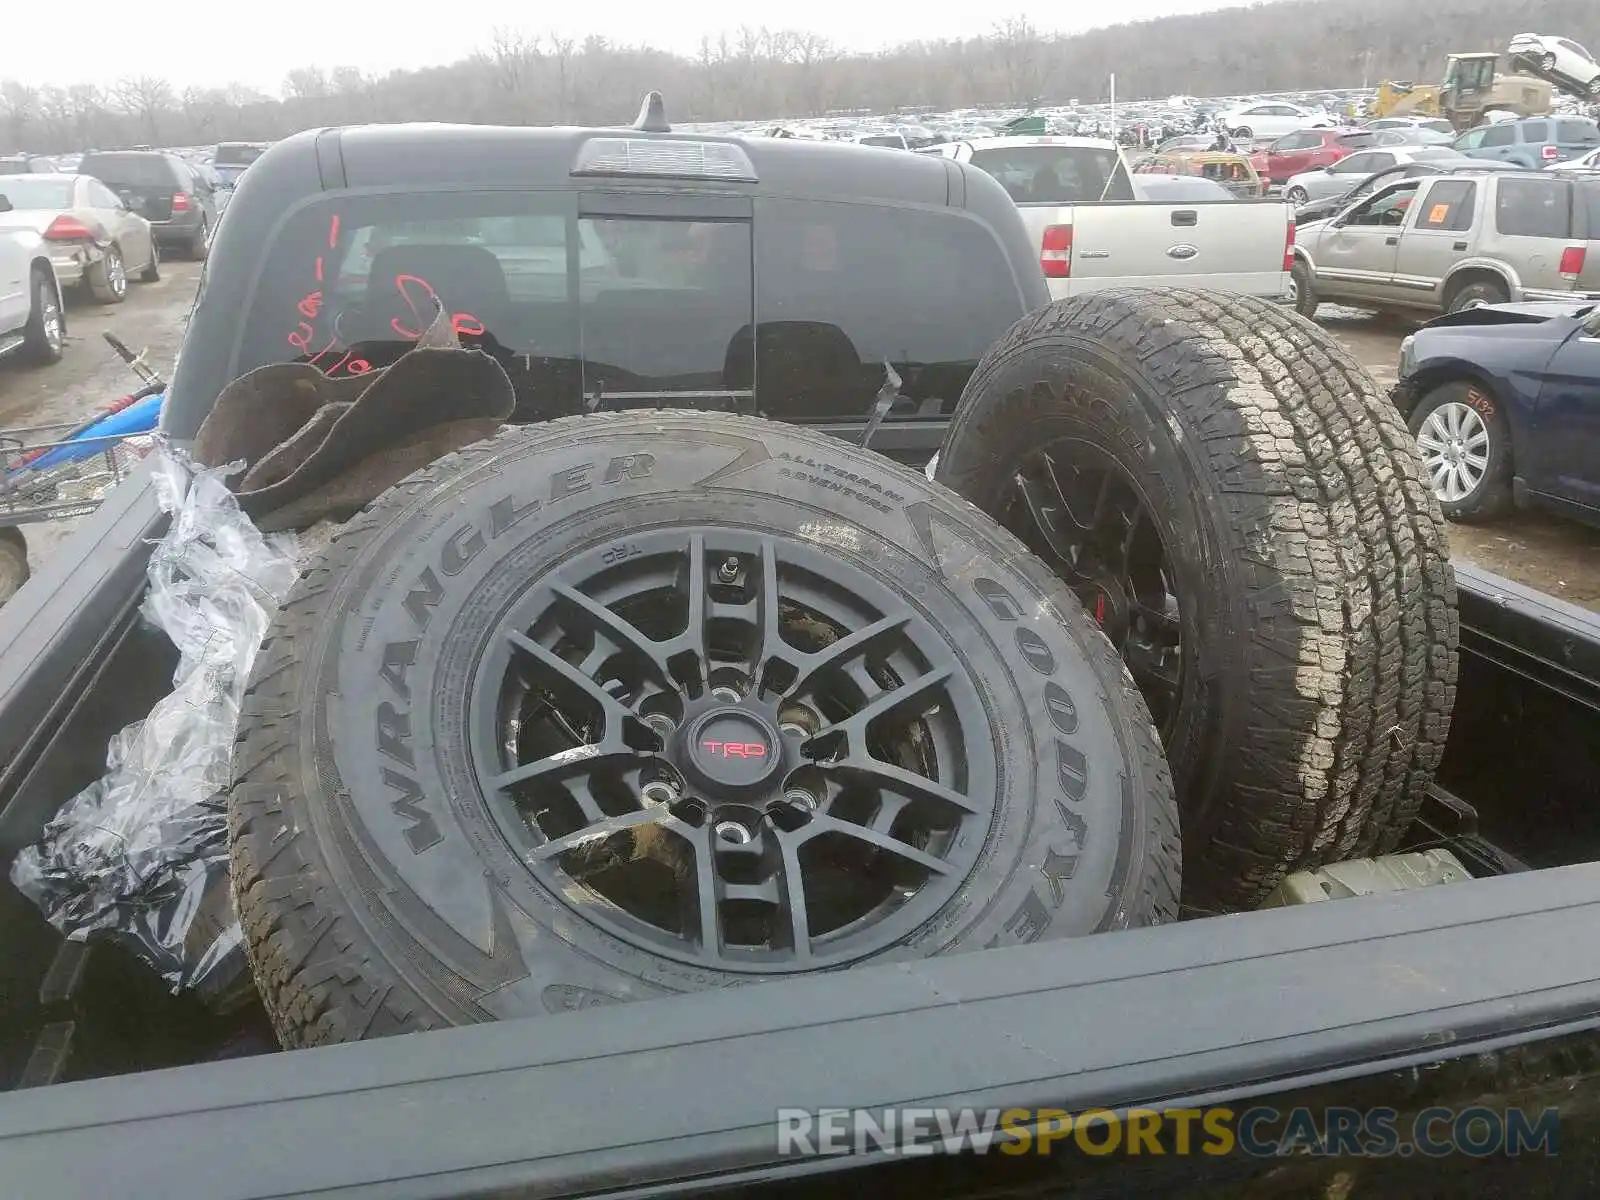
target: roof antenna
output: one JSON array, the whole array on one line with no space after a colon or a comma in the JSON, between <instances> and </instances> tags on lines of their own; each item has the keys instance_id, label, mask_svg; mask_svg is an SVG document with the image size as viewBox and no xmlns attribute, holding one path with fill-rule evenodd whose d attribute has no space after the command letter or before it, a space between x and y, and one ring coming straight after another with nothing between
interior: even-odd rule
<instances>
[{"instance_id":1,"label":"roof antenna","mask_svg":"<svg viewBox=\"0 0 1600 1200\"><path fill-rule=\"evenodd\" d=\"M664 101L660 92L652 90L645 97L635 121L633 127L641 131L656 133L671 132L671 127L666 118L664 108Z\"/></svg>"}]
</instances>

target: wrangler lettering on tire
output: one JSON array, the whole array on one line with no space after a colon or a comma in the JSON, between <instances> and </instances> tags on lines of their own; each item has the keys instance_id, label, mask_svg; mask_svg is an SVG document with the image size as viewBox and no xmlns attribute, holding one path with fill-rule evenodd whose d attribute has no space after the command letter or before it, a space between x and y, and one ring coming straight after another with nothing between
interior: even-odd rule
<instances>
[{"instance_id":1,"label":"wrangler lettering on tire","mask_svg":"<svg viewBox=\"0 0 1600 1200\"><path fill-rule=\"evenodd\" d=\"M1053 575L985 516L912 472L818 434L743 418L656 412L579 417L507 433L442 460L398 485L347 524L305 574L267 634L245 702L229 808L234 890L260 992L284 1041L301 1045L667 995L769 976L1155 923L1176 916L1179 865L1175 799L1149 716L1120 660Z\"/></svg>"},{"instance_id":2,"label":"wrangler lettering on tire","mask_svg":"<svg viewBox=\"0 0 1600 1200\"><path fill-rule=\"evenodd\" d=\"M1406 429L1366 372L1314 325L1272 303L1182 289L1107 290L1056 303L1025 317L987 353L970 379L938 458L938 478L996 517L1049 563L1122 652L1160 727L1175 777L1185 827L1185 904L1201 912L1254 906L1292 869L1391 849L1414 819L1443 749L1454 695L1457 633L1454 587L1440 515Z\"/></svg>"}]
</instances>

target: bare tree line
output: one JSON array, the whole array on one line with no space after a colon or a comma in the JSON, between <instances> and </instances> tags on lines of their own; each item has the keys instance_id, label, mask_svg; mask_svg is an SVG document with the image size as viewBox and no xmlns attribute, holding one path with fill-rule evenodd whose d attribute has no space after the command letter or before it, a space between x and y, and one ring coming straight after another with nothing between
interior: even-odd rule
<instances>
[{"instance_id":1,"label":"bare tree line","mask_svg":"<svg viewBox=\"0 0 1600 1200\"><path fill-rule=\"evenodd\" d=\"M1042 33L1023 17L1007 18L980 37L911 42L877 53L846 53L816 31L748 27L702 39L693 57L531 29L498 28L478 54L448 65L376 76L350 66L295 68L276 97L243 85L179 89L155 74L139 74L112 83L38 87L0 80L0 150L41 152L137 145L191 145L227 139L266 140L314 126L375 121L433 120L512 124L611 124L631 119L645 90L662 89L673 121L805 117L841 109L886 112L923 106L933 109L1103 100L1113 70L1120 97L1220 94L1373 84L1383 78L1436 80L1447 51L1499 49L1524 28L1555 31L1582 41L1600 40L1600 7L1591 0L1539 0L1517 13L1502 0L1290 0L1122 25L1068 37Z\"/></svg>"}]
</instances>

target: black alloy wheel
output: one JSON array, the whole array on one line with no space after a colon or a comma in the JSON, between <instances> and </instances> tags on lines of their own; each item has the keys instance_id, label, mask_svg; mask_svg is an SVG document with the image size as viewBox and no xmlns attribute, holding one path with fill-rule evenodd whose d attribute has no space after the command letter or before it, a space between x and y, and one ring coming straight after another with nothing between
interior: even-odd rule
<instances>
[{"instance_id":1,"label":"black alloy wheel","mask_svg":"<svg viewBox=\"0 0 1600 1200\"><path fill-rule=\"evenodd\" d=\"M947 902L972 869L994 814L996 764L979 697L939 632L916 609L873 577L814 546L726 528L657 529L630 539L624 558L611 546L571 559L511 602L480 659L471 691L473 760L499 828L548 891L629 943L681 961L733 971L778 972L825 967L871 954L909 933Z\"/></svg>"},{"instance_id":2,"label":"black alloy wheel","mask_svg":"<svg viewBox=\"0 0 1600 1200\"><path fill-rule=\"evenodd\" d=\"M1180 602L1166 550L1144 499L1132 479L1107 452L1084 439L1064 439L1045 446L1023 462L1017 474L1012 509L1001 521L1054 567L1123 656L1163 735L1168 733L1182 693L1184 664Z\"/></svg>"}]
</instances>

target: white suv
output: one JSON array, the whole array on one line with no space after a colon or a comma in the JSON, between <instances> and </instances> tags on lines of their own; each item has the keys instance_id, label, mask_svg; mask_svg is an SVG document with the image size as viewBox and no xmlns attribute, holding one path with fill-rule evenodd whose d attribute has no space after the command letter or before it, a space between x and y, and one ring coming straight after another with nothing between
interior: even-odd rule
<instances>
[{"instance_id":1,"label":"white suv","mask_svg":"<svg viewBox=\"0 0 1600 1200\"><path fill-rule=\"evenodd\" d=\"M46 245L33 228L8 228L5 223L10 202L0 200L0 358L17 351L40 363L53 363L61 358L65 340L65 320L62 293Z\"/></svg>"},{"instance_id":2,"label":"white suv","mask_svg":"<svg viewBox=\"0 0 1600 1200\"><path fill-rule=\"evenodd\" d=\"M1567 38L1551 35L1524 33L1513 38L1507 52L1512 61L1523 63L1551 82L1594 98L1600 98L1600 63L1581 45Z\"/></svg>"}]
</instances>

